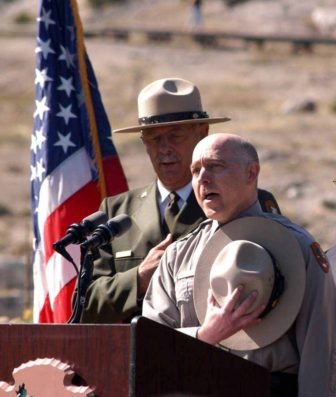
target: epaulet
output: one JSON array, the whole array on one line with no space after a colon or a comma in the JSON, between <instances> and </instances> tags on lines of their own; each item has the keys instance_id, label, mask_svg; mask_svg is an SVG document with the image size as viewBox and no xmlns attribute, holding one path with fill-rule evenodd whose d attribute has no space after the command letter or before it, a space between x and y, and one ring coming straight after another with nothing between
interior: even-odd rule
<instances>
[{"instance_id":1,"label":"epaulet","mask_svg":"<svg viewBox=\"0 0 336 397\"><path fill-rule=\"evenodd\" d=\"M176 241L184 241L188 239L192 236L197 234L203 227L212 222L212 220L208 219L207 219L203 221L187 234L178 238Z\"/></svg>"}]
</instances>

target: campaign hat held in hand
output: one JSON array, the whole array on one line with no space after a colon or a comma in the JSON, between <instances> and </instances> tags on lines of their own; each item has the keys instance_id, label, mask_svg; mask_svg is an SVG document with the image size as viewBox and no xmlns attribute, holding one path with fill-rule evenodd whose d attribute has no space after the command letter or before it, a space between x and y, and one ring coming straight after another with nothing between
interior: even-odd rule
<instances>
[{"instance_id":1,"label":"campaign hat held in hand","mask_svg":"<svg viewBox=\"0 0 336 397\"><path fill-rule=\"evenodd\" d=\"M244 286L239 303L243 300L253 291L257 291L257 297L250 311L261 305L266 306L259 323L238 332L220 343L227 348L237 350L251 350L267 346L286 333L295 320L301 305L305 289L305 264L301 248L295 237L282 225L275 221L260 217L245 217L233 221L221 227L211 238L205 246L196 266L194 284L194 300L197 317L202 325L207 309L207 295L210 288L218 306L223 306L226 298L239 284Z\"/></svg>"}]
</instances>

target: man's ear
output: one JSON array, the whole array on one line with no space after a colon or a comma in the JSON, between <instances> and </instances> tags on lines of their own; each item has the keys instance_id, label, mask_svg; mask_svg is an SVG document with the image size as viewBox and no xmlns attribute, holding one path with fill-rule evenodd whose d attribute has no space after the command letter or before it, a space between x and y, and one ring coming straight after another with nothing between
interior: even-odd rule
<instances>
[{"instance_id":1,"label":"man's ear","mask_svg":"<svg viewBox=\"0 0 336 397\"><path fill-rule=\"evenodd\" d=\"M208 136L209 132L209 124L201 124L201 128L200 132L201 136L201 139L206 138L204 137Z\"/></svg>"},{"instance_id":2,"label":"man's ear","mask_svg":"<svg viewBox=\"0 0 336 397\"><path fill-rule=\"evenodd\" d=\"M250 184L255 184L257 181L260 170L260 166L258 162L253 162L249 164L247 168L247 183Z\"/></svg>"}]
</instances>

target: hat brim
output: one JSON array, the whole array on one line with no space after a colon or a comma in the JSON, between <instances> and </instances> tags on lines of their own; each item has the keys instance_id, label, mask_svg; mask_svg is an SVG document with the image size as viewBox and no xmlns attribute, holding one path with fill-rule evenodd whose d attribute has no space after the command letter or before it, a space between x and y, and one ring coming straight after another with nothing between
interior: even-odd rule
<instances>
[{"instance_id":1,"label":"hat brim","mask_svg":"<svg viewBox=\"0 0 336 397\"><path fill-rule=\"evenodd\" d=\"M219 229L211 238L205 246L196 266L194 285L194 301L197 317L201 324L204 320L207 307L207 295L210 287L209 278L212 265L219 252L230 242L236 240L246 240L254 242L264 247L271 252L278 264L281 272L285 279L285 289L276 307L272 310L256 325L247 328L220 342L225 347L236 350L251 350L267 346L282 336L290 327L293 323L301 306L305 289L305 264L301 248L295 237L281 224L272 220L260 217L248 217L235 220Z\"/></svg>"},{"instance_id":2,"label":"hat brim","mask_svg":"<svg viewBox=\"0 0 336 397\"><path fill-rule=\"evenodd\" d=\"M138 132L158 127L168 126L172 125L193 124L201 124L203 123L208 124L212 124L230 121L231 119L227 117L224 117L220 118L203 118L183 120L158 123L149 124L145 125L141 125L133 126L125 128L113 130L114 133L121 133Z\"/></svg>"}]
</instances>

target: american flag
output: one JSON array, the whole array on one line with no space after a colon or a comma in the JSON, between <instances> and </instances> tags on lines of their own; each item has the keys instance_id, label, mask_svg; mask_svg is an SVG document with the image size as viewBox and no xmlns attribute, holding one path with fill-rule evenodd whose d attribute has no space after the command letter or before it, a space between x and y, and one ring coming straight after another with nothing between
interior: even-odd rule
<instances>
[{"instance_id":1,"label":"american flag","mask_svg":"<svg viewBox=\"0 0 336 397\"><path fill-rule=\"evenodd\" d=\"M103 197L127 190L127 183L114 146L111 139L111 129L101 99L94 73L84 46L82 26L75 0L41 0L39 8L37 30L35 91L36 95L31 150L31 196L34 236L34 322L66 322L71 313L71 297L76 280L76 272L72 265L53 250L52 243L60 239L65 233L70 224L80 222L83 218L97 210ZM67 250L78 265L80 256L79 246L71 245Z\"/></svg>"}]
</instances>

